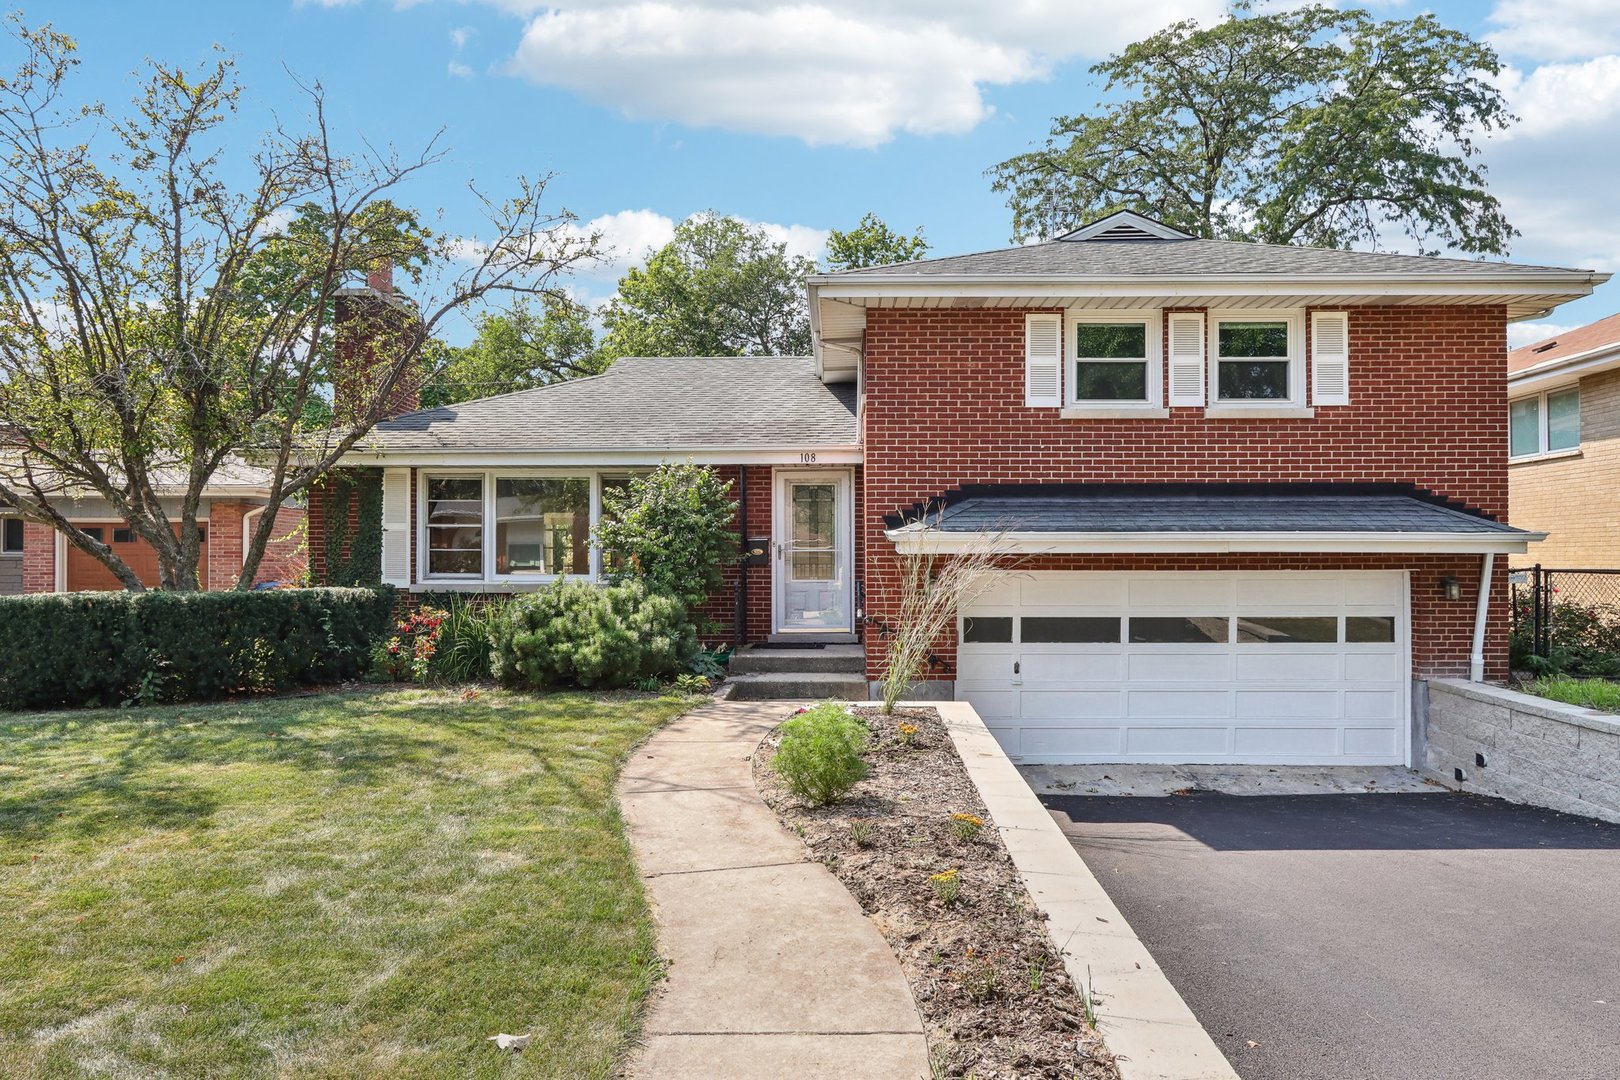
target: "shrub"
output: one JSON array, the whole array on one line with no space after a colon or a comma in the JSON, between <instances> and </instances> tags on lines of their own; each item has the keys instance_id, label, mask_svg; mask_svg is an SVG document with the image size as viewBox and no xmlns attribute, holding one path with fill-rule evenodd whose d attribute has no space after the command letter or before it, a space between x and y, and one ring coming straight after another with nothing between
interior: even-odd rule
<instances>
[{"instance_id":1,"label":"shrub","mask_svg":"<svg viewBox=\"0 0 1620 1080\"><path fill-rule=\"evenodd\" d=\"M81 593L0 598L0 709L91 706L209 699L246 691L263 691L356 678L367 669L374 640L387 630L394 602L392 590L326 588L204 593Z\"/></svg>"},{"instance_id":2,"label":"shrub","mask_svg":"<svg viewBox=\"0 0 1620 1080\"><path fill-rule=\"evenodd\" d=\"M694 627L689 623L683 603L636 580L606 587L580 582L564 581L512 601L493 621L492 673L505 684L526 689L573 685L591 689L633 686L673 676L691 666L699 648Z\"/></svg>"},{"instance_id":3,"label":"shrub","mask_svg":"<svg viewBox=\"0 0 1620 1080\"><path fill-rule=\"evenodd\" d=\"M844 705L829 700L792 718L782 725L782 737L772 766L793 794L811 806L833 802L847 794L869 771L862 757L870 735L864 723L852 715Z\"/></svg>"},{"instance_id":4,"label":"shrub","mask_svg":"<svg viewBox=\"0 0 1620 1080\"><path fill-rule=\"evenodd\" d=\"M424 608L430 605L441 612L435 648L428 664L427 681L442 684L457 684L488 679L491 675L494 626L511 600L506 597L470 596L458 593L423 595Z\"/></svg>"},{"instance_id":5,"label":"shrub","mask_svg":"<svg viewBox=\"0 0 1620 1080\"><path fill-rule=\"evenodd\" d=\"M1558 599L1549 606L1547 630L1549 657L1535 655L1531 621L1528 610L1521 610L1510 641L1510 663L1515 670L1529 670L1538 675L1566 674L1581 678L1620 678L1620 612L1613 605L1581 603L1577 601Z\"/></svg>"},{"instance_id":6,"label":"shrub","mask_svg":"<svg viewBox=\"0 0 1620 1080\"><path fill-rule=\"evenodd\" d=\"M594 541L602 547L615 581L639 578L652 587L678 597L693 611L724 583L724 568L741 561L741 546L735 524L737 503L731 499L731 483L723 480L710 467L675 463L632 479L626 487L604 489L602 519L594 533Z\"/></svg>"}]
</instances>

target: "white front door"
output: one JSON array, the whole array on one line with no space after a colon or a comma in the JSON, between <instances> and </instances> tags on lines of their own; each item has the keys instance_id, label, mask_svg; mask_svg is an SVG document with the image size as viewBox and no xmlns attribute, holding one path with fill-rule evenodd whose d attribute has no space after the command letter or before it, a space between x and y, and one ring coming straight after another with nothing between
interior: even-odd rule
<instances>
[{"instance_id":1,"label":"white front door","mask_svg":"<svg viewBox=\"0 0 1620 1080\"><path fill-rule=\"evenodd\" d=\"M848 471L791 472L777 472L774 578L774 630L779 633L847 633L853 631L852 482Z\"/></svg>"},{"instance_id":2,"label":"white front door","mask_svg":"<svg viewBox=\"0 0 1620 1080\"><path fill-rule=\"evenodd\" d=\"M956 694L971 702L1011 756L1027 763L1190 763L1404 765L1410 757L1408 597L1405 575L1399 571L1163 572L1033 572L1010 577L982 595L962 614Z\"/></svg>"}]
</instances>

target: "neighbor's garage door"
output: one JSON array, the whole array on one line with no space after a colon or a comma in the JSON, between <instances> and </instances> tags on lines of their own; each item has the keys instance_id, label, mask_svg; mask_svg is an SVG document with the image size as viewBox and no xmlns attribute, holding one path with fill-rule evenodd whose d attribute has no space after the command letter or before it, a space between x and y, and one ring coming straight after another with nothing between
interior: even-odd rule
<instances>
[{"instance_id":1,"label":"neighbor's garage door","mask_svg":"<svg viewBox=\"0 0 1620 1080\"><path fill-rule=\"evenodd\" d=\"M1026 762L1068 763L1114 762L1316 764L1406 764L1409 746L1406 582L1402 572L1129 573L1056 572L1007 577L963 613L956 696L972 703L1011 755Z\"/></svg>"},{"instance_id":2,"label":"neighbor's garage door","mask_svg":"<svg viewBox=\"0 0 1620 1080\"><path fill-rule=\"evenodd\" d=\"M80 526L86 532L105 543L132 569L144 585L154 588L160 583L159 561L155 550L126 527L109 525ZM67 546L66 557L66 591L123 591L124 585L101 563L73 546ZM199 576L203 587L207 589L207 525L200 525L202 534L199 561Z\"/></svg>"}]
</instances>

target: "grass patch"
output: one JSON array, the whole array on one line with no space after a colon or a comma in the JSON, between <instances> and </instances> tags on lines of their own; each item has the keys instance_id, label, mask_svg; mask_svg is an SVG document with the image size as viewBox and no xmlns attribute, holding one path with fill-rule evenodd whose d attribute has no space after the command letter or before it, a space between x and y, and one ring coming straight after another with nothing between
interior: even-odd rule
<instances>
[{"instance_id":1,"label":"grass patch","mask_svg":"<svg viewBox=\"0 0 1620 1080\"><path fill-rule=\"evenodd\" d=\"M1620 713L1620 683L1598 678L1579 679L1565 675L1552 675L1536 679L1523 687L1527 692L1564 703L1607 712Z\"/></svg>"},{"instance_id":2,"label":"grass patch","mask_svg":"<svg viewBox=\"0 0 1620 1080\"><path fill-rule=\"evenodd\" d=\"M572 694L538 697L491 692L464 703L455 692L407 690L108 712L0 716L0 1075L10 1077L145 1076L607 1077L613 1073L658 970L651 921L612 797L616 767L636 742L689 705L677 697ZM484 1040L491 1034L534 1032L528 1051L510 1058Z\"/></svg>"}]
</instances>

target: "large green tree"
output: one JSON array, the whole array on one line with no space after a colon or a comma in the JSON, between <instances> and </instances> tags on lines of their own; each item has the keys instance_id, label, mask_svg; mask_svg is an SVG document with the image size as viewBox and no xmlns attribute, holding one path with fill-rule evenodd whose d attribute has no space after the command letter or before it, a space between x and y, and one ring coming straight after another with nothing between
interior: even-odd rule
<instances>
[{"instance_id":1,"label":"large green tree","mask_svg":"<svg viewBox=\"0 0 1620 1080\"><path fill-rule=\"evenodd\" d=\"M601 348L604 357L641 356L806 355L810 350L810 333L802 283L816 268L810 259L789 254L785 243L774 241L765 229L732 217L709 213L692 216L676 226L674 239L650 256L645 267L631 269L619 281L617 293L600 312L604 331Z\"/></svg>"},{"instance_id":2,"label":"large green tree","mask_svg":"<svg viewBox=\"0 0 1620 1080\"><path fill-rule=\"evenodd\" d=\"M1363 10L1339 10L1319 4L1261 13L1240 2L1215 26L1180 21L1094 66L1111 96L1089 113L1056 118L1046 145L993 166L994 189L1007 194L1016 238L1051 237L1116 209L1137 210L1197 236L1336 247L1377 243L1385 232L1399 230L1428 252L1449 248L1476 253L1504 254L1516 233L1486 186L1478 139L1514 121L1492 79L1502 68L1494 50L1428 15L1381 21Z\"/></svg>"},{"instance_id":3,"label":"large green tree","mask_svg":"<svg viewBox=\"0 0 1620 1080\"><path fill-rule=\"evenodd\" d=\"M910 235L895 231L873 213L868 212L857 225L848 231L830 230L827 242L826 267L833 271L870 267L912 261L922 258L930 248L920 226Z\"/></svg>"},{"instance_id":4,"label":"large green tree","mask_svg":"<svg viewBox=\"0 0 1620 1080\"><path fill-rule=\"evenodd\" d=\"M447 318L503 294L550 295L559 291L557 276L594 254L594 238L577 235L570 215L543 209L544 180L518 182L510 198L483 197L486 220L477 243L434 232L392 198L403 183L441 158L431 144L419 155L341 152L329 137L322 89L306 85L307 119L294 128L233 135L239 91L233 63L220 57L194 68L150 63L127 110L70 98L77 50L70 36L11 17L8 50L16 66L0 80L0 468L0 503L54 528L134 591L143 583L110 546L73 524L64 495L89 495L105 501L157 554L163 588L197 589L201 495L219 471L246 458L268 470L269 507L250 538L238 587L250 587L280 508L332 469L379 420L404 381L420 377L425 351ZM334 379L331 319L337 293L384 262L410 277L414 303L390 297L393 316L373 329L364 376L349 380L349 396L329 426L312 431Z\"/></svg>"},{"instance_id":5,"label":"large green tree","mask_svg":"<svg viewBox=\"0 0 1620 1080\"><path fill-rule=\"evenodd\" d=\"M430 407L537 387L603 371L607 363L597 350L590 310L561 294L542 297L537 305L522 297L510 309L486 313L477 318L475 339L469 346L444 348L441 360L429 359L433 373L422 391L422 404Z\"/></svg>"}]
</instances>

